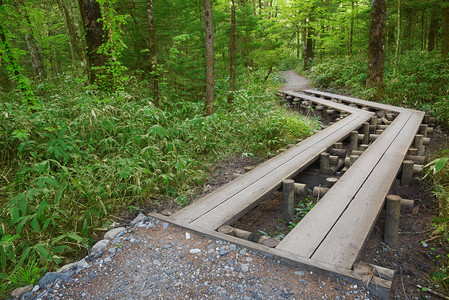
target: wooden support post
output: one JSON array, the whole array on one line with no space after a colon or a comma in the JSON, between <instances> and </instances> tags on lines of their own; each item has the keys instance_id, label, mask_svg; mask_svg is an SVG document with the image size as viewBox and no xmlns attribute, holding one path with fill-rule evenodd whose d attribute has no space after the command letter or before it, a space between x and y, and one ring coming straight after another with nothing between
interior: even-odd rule
<instances>
[{"instance_id":1,"label":"wooden support post","mask_svg":"<svg viewBox=\"0 0 449 300\"><path fill-rule=\"evenodd\" d=\"M408 155L415 156L417 156L418 152L418 149L416 148L409 148L408 151Z\"/></svg>"},{"instance_id":2,"label":"wooden support post","mask_svg":"<svg viewBox=\"0 0 449 300\"><path fill-rule=\"evenodd\" d=\"M307 186L306 184L298 183L294 183L294 191L296 195L307 196L308 190Z\"/></svg>"},{"instance_id":3,"label":"wooden support post","mask_svg":"<svg viewBox=\"0 0 449 300\"><path fill-rule=\"evenodd\" d=\"M329 175L333 175L334 174L342 167L343 167L344 163L344 159L342 158L340 158L338 162L338 164L334 165L329 168Z\"/></svg>"},{"instance_id":4,"label":"wooden support post","mask_svg":"<svg viewBox=\"0 0 449 300\"><path fill-rule=\"evenodd\" d=\"M329 173L329 163L330 165L329 156L330 156L329 153L323 152L320 156L320 172L325 175L328 175Z\"/></svg>"},{"instance_id":5,"label":"wooden support post","mask_svg":"<svg viewBox=\"0 0 449 300\"><path fill-rule=\"evenodd\" d=\"M328 188L332 188L332 187L338 180L338 178L333 177L329 177L327 178L326 179L326 187Z\"/></svg>"},{"instance_id":6,"label":"wooden support post","mask_svg":"<svg viewBox=\"0 0 449 300\"><path fill-rule=\"evenodd\" d=\"M399 236L400 208L401 210L401 197L394 195L388 195L386 199L386 213L385 228L384 239L387 244L392 246L396 246L398 244Z\"/></svg>"},{"instance_id":7,"label":"wooden support post","mask_svg":"<svg viewBox=\"0 0 449 300\"><path fill-rule=\"evenodd\" d=\"M370 141L374 141L380 136L377 134L370 134L369 139Z\"/></svg>"},{"instance_id":8,"label":"wooden support post","mask_svg":"<svg viewBox=\"0 0 449 300\"><path fill-rule=\"evenodd\" d=\"M358 149L358 131L352 131L350 137L350 150L351 152Z\"/></svg>"},{"instance_id":9,"label":"wooden support post","mask_svg":"<svg viewBox=\"0 0 449 300\"><path fill-rule=\"evenodd\" d=\"M393 121L394 119L394 114L392 113L387 113L386 115L386 119L389 121Z\"/></svg>"},{"instance_id":10,"label":"wooden support post","mask_svg":"<svg viewBox=\"0 0 449 300\"><path fill-rule=\"evenodd\" d=\"M319 104L316 108L317 114L321 119L322 121L323 119L323 113L324 107L320 105Z\"/></svg>"},{"instance_id":11,"label":"wooden support post","mask_svg":"<svg viewBox=\"0 0 449 300\"><path fill-rule=\"evenodd\" d=\"M360 145L360 150L362 151L366 151L368 149L369 145L370 144L364 144Z\"/></svg>"},{"instance_id":12,"label":"wooden support post","mask_svg":"<svg viewBox=\"0 0 449 300\"><path fill-rule=\"evenodd\" d=\"M333 155L335 155L341 158L344 158L346 155L346 150L344 149L338 149L332 148L334 149L331 149L330 153Z\"/></svg>"},{"instance_id":13,"label":"wooden support post","mask_svg":"<svg viewBox=\"0 0 449 300\"><path fill-rule=\"evenodd\" d=\"M430 115L426 114L423 119L423 123L428 124L430 120Z\"/></svg>"},{"instance_id":14,"label":"wooden support post","mask_svg":"<svg viewBox=\"0 0 449 300\"><path fill-rule=\"evenodd\" d=\"M381 118L381 119L384 125L389 125L391 122L384 117Z\"/></svg>"},{"instance_id":15,"label":"wooden support post","mask_svg":"<svg viewBox=\"0 0 449 300\"><path fill-rule=\"evenodd\" d=\"M427 146L431 144L430 143L431 139L429 138L423 138L423 145Z\"/></svg>"},{"instance_id":16,"label":"wooden support post","mask_svg":"<svg viewBox=\"0 0 449 300\"><path fill-rule=\"evenodd\" d=\"M335 110L331 109L327 109L329 110L326 110L327 119L327 123L329 123L333 121L333 116L335 112Z\"/></svg>"},{"instance_id":17,"label":"wooden support post","mask_svg":"<svg viewBox=\"0 0 449 300\"><path fill-rule=\"evenodd\" d=\"M233 173L232 176L232 180L233 180L241 176L242 174L237 173Z\"/></svg>"},{"instance_id":18,"label":"wooden support post","mask_svg":"<svg viewBox=\"0 0 449 300\"><path fill-rule=\"evenodd\" d=\"M422 175L424 171L424 166L419 164L414 164L413 169L413 175Z\"/></svg>"},{"instance_id":19,"label":"wooden support post","mask_svg":"<svg viewBox=\"0 0 449 300\"><path fill-rule=\"evenodd\" d=\"M230 226L226 225L224 226L219 227L217 231L224 234L234 236L234 228Z\"/></svg>"},{"instance_id":20,"label":"wooden support post","mask_svg":"<svg viewBox=\"0 0 449 300\"><path fill-rule=\"evenodd\" d=\"M423 139L424 139L423 135L422 135L419 134L415 136L415 148L419 149L418 150L418 155L424 155L424 150Z\"/></svg>"},{"instance_id":21,"label":"wooden support post","mask_svg":"<svg viewBox=\"0 0 449 300\"><path fill-rule=\"evenodd\" d=\"M313 196L316 198L320 199L326 194L329 189L330 188L326 188L317 186L315 188L314 186L313 192Z\"/></svg>"},{"instance_id":22,"label":"wooden support post","mask_svg":"<svg viewBox=\"0 0 449 300\"><path fill-rule=\"evenodd\" d=\"M419 128L419 131L418 132L423 135L424 139L425 138L427 137L428 129L428 125L426 124L421 124Z\"/></svg>"},{"instance_id":23,"label":"wooden support post","mask_svg":"<svg viewBox=\"0 0 449 300\"><path fill-rule=\"evenodd\" d=\"M365 152L361 150L356 150L354 151L353 152L352 150L351 155L358 155L359 156L363 154Z\"/></svg>"},{"instance_id":24,"label":"wooden support post","mask_svg":"<svg viewBox=\"0 0 449 300\"><path fill-rule=\"evenodd\" d=\"M376 131L378 122L378 118L377 116L373 116L371 119L371 123L373 131L374 132Z\"/></svg>"},{"instance_id":25,"label":"wooden support post","mask_svg":"<svg viewBox=\"0 0 449 300\"><path fill-rule=\"evenodd\" d=\"M334 164L338 164L340 158L338 156L330 155L329 158L330 163L336 165Z\"/></svg>"},{"instance_id":26,"label":"wooden support post","mask_svg":"<svg viewBox=\"0 0 449 300\"><path fill-rule=\"evenodd\" d=\"M409 186L413 177L414 163L414 162L410 160L405 160L404 162L403 160L402 167L401 184Z\"/></svg>"},{"instance_id":27,"label":"wooden support post","mask_svg":"<svg viewBox=\"0 0 449 300\"><path fill-rule=\"evenodd\" d=\"M351 155L350 158L349 163L349 167L351 167L359 157L358 155Z\"/></svg>"},{"instance_id":28,"label":"wooden support post","mask_svg":"<svg viewBox=\"0 0 449 300\"><path fill-rule=\"evenodd\" d=\"M380 130L384 130L387 129L388 125L380 125L378 124L377 128Z\"/></svg>"},{"instance_id":29,"label":"wooden support post","mask_svg":"<svg viewBox=\"0 0 449 300\"><path fill-rule=\"evenodd\" d=\"M410 160L414 162L415 164L424 165L426 161L426 157L424 156L407 155L406 158L408 160Z\"/></svg>"},{"instance_id":30,"label":"wooden support post","mask_svg":"<svg viewBox=\"0 0 449 300\"><path fill-rule=\"evenodd\" d=\"M362 128L363 136L364 134L363 144L369 144L369 140L370 130L369 124L370 123L366 122L364 124L363 122Z\"/></svg>"},{"instance_id":31,"label":"wooden support post","mask_svg":"<svg viewBox=\"0 0 449 300\"><path fill-rule=\"evenodd\" d=\"M428 134L432 135L434 131L434 128L432 127L428 127L427 130L427 134Z\"/></svg>"},{"instance_id":32,"label":"wooden support post","mask_svg":"<svg viewBox=\"0 0 449 300\"><path fill-rule=\"evenodd\" d=\"M343 149L343 143L341 142L335 142L333 147L335 148L333 149Z\"/></svg>"},{"instance_id":33,"label":"wooden support post","mask_svg":"<svg viewBox=\"0 0 449 300\"><path fill-rule=\"evenodd\" d=\"M254 166L247 166L245 167L244 168L244 172L245 174L249 172L254 169Z\"/></svg>"},{"instance_id":34,"label":"wooden support post","mask_svg":"<svg viewBox=\"0 0 449 300\"><path fill-rule=\"evenodd\" d=\"M294 219L295 195L295 193L294 180L290 179L287 179L283 181L283 205L282 207L283 217L286 222L289 222Z\"/></svg>"}]
</instances>

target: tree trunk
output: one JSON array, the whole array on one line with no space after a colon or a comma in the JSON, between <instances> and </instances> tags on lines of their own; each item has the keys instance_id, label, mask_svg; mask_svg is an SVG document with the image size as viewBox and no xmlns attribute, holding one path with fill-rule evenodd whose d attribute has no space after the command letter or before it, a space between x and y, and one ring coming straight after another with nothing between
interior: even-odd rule
<instances>
[{"instance_id":1,"label":"tree trunk","mask_svg":"<svg viewBox=\"0 0 449 300\"><path fill-rule=\"evenodd\" d=\"M68 11L68 15L70 16L71 24L73 31L71 34L74 42L74 47L80 61L80 65L83 72L83 76L89 77L89 71L86 53L84 40L83 39L83 35L80 23L79 14L79 5L76 0L69 0Z\"/></svg>"},{"instance_id":2,"label":"tree trunk","mask_svg":"<svg viewBox=\"0 0 449 300\"><path fill-rule=\"evenodd\" d=\"M212 13L211 0L203 0L204 19L205 35L206 57L206 97L205 114L209 115L213 114L214 108L214 45L213 32Z\"/></svg>"},{"instance_id":3,"label":"tree trunk","mask_svg":"<svg viewBox=\"0 0 449 300\"><path fill-rule=\"evenodd\" d=\"M90 84L95 83L99 72L94 68L101 68L107 63L108 59L107 55L104 53L99 53L99 49L107 40L107 34L103 29L102 16L99 3L91 0L79 0L79 3L85 34L88 68L88 79Z\"/></svg>"},{"instance_id":4,"label":"tree trunk","mask_svg":"<svg viewBox=\"0 0 449 300\"><path fill-rule=\"evenodd\" d=\"M371 13L371 18L369 42L368 53L368 59L367 80L366 84L367 88L375 88L375 97L379 99L383 98L384 92L384 84L383 80L384 74L385 49L386 29L386 18L387 0L372 0Z\"/></svg>"},{"instance_id":5,"label":"tree trunk","mask_svg":"<svg viewBox=\"0 0 449 300\"><path fill-rule=\"evenodd\" d=\"M74 36L73 31L73 24L72 20L65 3L64 0L57 0L57 3L60 10L64 18L67 31L67 36L69 43L69 47L72 61L72 65L74 69L76 76L79 76L78 69L78 64L75 53L75 44L73 36Z\"/></svg>"},{"instance_id":6,"label":"tree trunk","mask_svg":"<svg viewBox=\"0 0 449 300\"><path fill-rule=\"evenodd\" d=\"M442 10L442 29L443 27L442 34L442 51L441 53L444 58L448 57L449 51L449 6L445 6Z\"/></svg>"},{"instance_id":7,"label":"tree trunk","mask_svg":"<svg viewBox=\"0 0 449 300\"><path fill-rule=\"evenodd\" d=\"M431 13L432 17L431 18L429 31L428 50L430 52L437 48L438 34L439 29L440 25L440 17L436 11L432 10Z\"/></svg>"},{"instance_id":8,"label":"tree trunk","mask_svg":"<svg viewBox=\"0 0 449 300\"><path fill-rule=\"evenodd\" d=\"M394 64L393 75L395 75L396 71L400 46L401 23L401 13L400 15L401 9L401 1L399 0L397 0L397 33L396 38L395 57Z\"/></svg>"},{"instance_id":9,"label":"tree trunk","mask_svg":"<svg viewBox=\"0 0 449 300\"><path fill-rule=\"evenodd\" d=\"M349 54L352 58L353 52L353 45L354 27L354 7L355 5L354 0L352 0L351 3L351 16L350 29L349 46Z\"/></svg>"},{"instance_id":10,"label":"tree trunk","mask_svg":"<svg viewBox=\"0 0 449 300\"><path fill-rule=\"evenodd\" d=\"M157 63L157 50L156 31L154 23L154 19L153 0L147 0L147 17L149 28L149 46L150 64L150 68L152 80L153 90L153 98L155 105L159 107L160 103L159 94L159 76Z\"/></svg>"},{"instance_id":11,"label":"tree trunk","mask_svg":"<svg viewBox=\"0 0 449 300\"><path fill-rule=\"evenodd\" d=\"M421 51L423 51L425 46L426 33L425 26L425 9L423 9L421 13Z\"/></svg>"},{"instance_id":12,"label":"tree trunk","mask_svg":"<svg viewBox=\"0 0 449 300\"><path fill-rule=\"evenodd\" d=\"M312 25L313 20L310 16L309 19L307 23L307 31L305 43L304 60L304 70L307 70L310 66L312 62L314 57L313 44L313 38L312 40L313 32L313 23Z\"/></svg>"},{"instance_id":13,"label":"tree trunk","mask_svg":"<svg viewBox=\"0 0 449 300\"><path fill-rule=\"evenodd\" d=\"M27 44L28 49L30 53L32 66L36 77L46 77L45 65L39 49L35 40L33 32L33 25L32 25L28 14L26 11L21 9L26 6L25 5L22 0L14 0L14 4L16 9L20 16L22 16L26 21L28 25L28 33L25 33L25 40Z\"/></svg>"},{"instance_id":14,"label":"tree trunk","mask_svg":"<svg viewBox=\"0 0 449 300\"><path fill-rule=\"evenodd\" d=\"M228 96L228 103L231 105L234 99L234 95L236 82L236 17L235 4L235 0L231 0L231 16L230 39L230 88Z\"/></svg>"}]
</instances>

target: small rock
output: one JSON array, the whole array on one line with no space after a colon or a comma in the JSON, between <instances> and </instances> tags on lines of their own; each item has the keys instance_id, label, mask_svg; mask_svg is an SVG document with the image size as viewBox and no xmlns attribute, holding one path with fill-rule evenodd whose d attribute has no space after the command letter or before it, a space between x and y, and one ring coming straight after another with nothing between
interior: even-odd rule
<instances>
[{"instance_id":1,"label":"small rock","mask_svg":"<svg viewBox=\"0 0 449 300\"><path fill-rule=\"evenodd\" d=\"M359 287L357 285L353 285L352 287L353 289L357 289Z\"/></svg>"},{"instance_id":2,"label":"small rock","mask_svg":"<svg viewBox=\"0 0 449 300\"><path fill-rule=\"evenodd\" d=\"M219 255L224 256L226 256L228 253L228 251L223 249L222 248L219 252Z\"/></svg>"},{"instance_id":3,"label":"small rock","mask_svg":"<svg viewBox=\"0 0 449 300\"><path fill-rule=\"evenodd\" d=\"M199 249L191 249L189 252L193 254L197 254L201 252L201 250Z\"/></svg>"},{"instance_id":4,"label":"small rock","mask_svg":"<svg viewBox=\"0 0 449 300\"><path fill-rule=\"evenodd\" d=\"M192 237L191 236L190 233L186 232L185 236L187 241L188 240Z\"/></svg>"},{"instance_id":5,"label":"small rock","mask_svg":"<svg viewBox=\"0 0 449 300\"><path fill-rule=\"evenodd\" d=\"M140 244L142 240L142 238L140 238L134 241L136 242L133 243L137 244Z\"/></svg>"},{"instance_id":6,"label":"small rock","mask_svg":"<svg viewBox=\"0 0 449 300\"><path fill-rule=\"evenodd\" d=\"M168 228L170 224L165 222L162 224L163 229L164 229Z\"/></svg>"},{"instance_id":7,"label":"small rock","mask_svg":"<svg viewBox=\"0 0 449 300\"><path fill-rule=\"evenodd\" d=\"M131 243L134 243L135 241L134 237L133 239L132 237L130 240Z\"/></svg>"},{"instance_id":8,"label":"small rock","mask_svg":"<svg viewBox=\"0 0 449 300\"><path fill-rule=\"evenodd\" d=\"M242 248L244 249L240 250L239 254L240 252L240 255L245 255L247 251L247 249L246 248Z\"/></svg>"},{"instance_id":9,"label":"small rock","mask_svg":"<svg viewBox=\"0 0 449 300\"><path fill-rule=\"evenodd\" d=\"M307 281L300 279L299 282L304 283L302 284L306 285L309 283Z\"/></svg>"},{"instance_id":10,"label":"small rock","mask_svg":"<svg viewBox=\"0 0 449 300\"><path fill-rule=\"evenodd\" d=\"M170 209L166 209L162 211L161 214L167 216L169 216L173 214L174 212L174 210Z\"/></svg>"},{"instance_id":11,"label":"small rock","mask_svg":"<svg viewBox=\"0 0 449 300\"><path fill-rule=\"evenodd\" d=\"M110 240L106 239L105 239L98 241L93 247L92 246L91 253L96 253L104 251L108 244L109 244Z\"/></svg>"},{"instance_id":12,"label":"small rock","mask_svg":"<svg viewBox=\"0 0 449 300\"><path fill-rule=\"evenodd\" d=\"M112 258L111 257L107 257L104 259L104 263L108 263L112 262Z\"/></svg>"},{"instance_id":13,"label":"small rock","mask_svg":"<svg viewBox=\"0 0 449 300\"><path fill-rule=\"evenodd\" d=\"M104 239L113 240L120 232L124 232L126 230L125 227L118 227L120 228L116 228L109 231L105 234Z\"/></svg>"},{"instance_id":14,"label":"small rock","mask_svg":"<svg viewBox=\"0 0 449 300\"><path fill-rule=\"evenodd\" d=\"M245 273L249 271L249 264L245 264L241 263L239 264L242 271L243 272Z\"/></svg>"},{"instance_id":15,"label":"small rock","mask_svg":"<svg viewBox=\"0 0 449 300\"><path fill-rule=\"evenodd\" d=\"M294 274L298 276L303 276L306 274L302 271L295 271Z\"/></svg>"},{"instance_id":16,"label":"small rock","mask_svg":"<svg viewBox=\"0 0 449 300\"><path fill-rule=\"evenodd\" d=\"M112 254L116 253L116 248L111 248L107 251Z\"/></svg>"},{"instance_id":17,"label":"small rock","mask_svg":"<svg viewBox=\"0 0 449 300\"><path fill-rule=\"evenodd\" d=\"M139 213L137 217L132 221L131 220L131 224L130 222L131 226L135 226L138 223L143 221L146 217L143 213Z\"/></svg>"},{"instance_id":18,"label":"small rock","mask_svg":"<svg viewBox=\"0 0 449 300\"><path fill-rule=\"evenodd\" d=\"M237 249L236 245L232 244L229 246L229 250L234 251Z\"/></svg>"},{"instance_id":19,"label":"small rock","mask_svg":"<svg viewBox=\"0 0 449 300\"><path fill-rule=\"evenodd\" d=\"M45 274L43 278L39 280L38 284L40 288L42 288L55 281L58 279L62 280L63 281L70 277L75 273L73 272L58 273L56 272L49 272Z\"/></svg>"},{"instance_id":20,"label":"small rock","mask_svg":"<svg viewBox=\"0 0 449 300\"><path fill-rule=\"evenodd\" d=\"M253 258L249 257L248 258L247 256L246 261L249 262L253 261Z\"/></svg>"},{"instance_id":21,"label":"small rock","mask_svg":"<svg viewBox=\"0 0 449 300\"><path fill-rule=\"evenodd\" d=\"M78 269L84 269L89 267L90 266L88 262L84 259L81 260L75 263L75 267Z\"/></svg>"},{"instance_id":22,"label":"small rock","mask_svg":"<svg viewBox=\"0 0 449 300\"><path fill-rule=\"evenodd\" d=\"M425 248L429 247L428 246L428 244L426 243L422 243L422 246Z\"/></svg>"},{"instance_id":23,"label":"small rock","mask_svg":"<svg viewBox=\"0 0 449 300\"><path fill-rule=\"evenodd\" d=\"M57 270L58 273L62 273L70 270L77 264L75 263L70 263L68 264L67 264L63 266Z\"/></svg>"},{"instance_id":24,"label":"small rock","mask_svg":"<svg viewBox=\"0 0 449 300\"><path fill-rule=\"evenodd\" d=\"M26 293L25 292L22 296L22 299L27 299L28 297L33 295L33 292L31 291Z\"/></svg>"},{"instance_id":25,"label":"small rock","mask_svg":"<svg viewBox=\"0 0 449 300\"><path fill-rule=\"evenodd\" d=\"M27 285L27 286L15 289L12 293L11 295L14 297L19 297L28 292L32 291L33 287L33 285Z\"/></svg>"},{"instance_id":26,"label":"small rock","mask_svg":"<svg viewBox=\"0 0 449 300\"><path fill-rule=\"evenodd\" d=\"M40 289L39 285L35 285L32 290L33 293L38 291Z\"/></svg>"},{"instance_id":27,"label":"small rock","mask_svg":"<svg viewBox=\"0 0 449 300\"><path fill-rule=\"evenodd\" d=\"M153 264L157 266L161 266L162 264L160 260L155 260L154 259Z\"/></svg>"}]
</instances>

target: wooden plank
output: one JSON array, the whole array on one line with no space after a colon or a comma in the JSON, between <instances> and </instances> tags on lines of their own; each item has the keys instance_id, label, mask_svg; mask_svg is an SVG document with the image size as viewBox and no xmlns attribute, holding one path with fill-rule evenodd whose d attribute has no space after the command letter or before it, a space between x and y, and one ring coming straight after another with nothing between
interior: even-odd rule
<instances>
[{"instance_id":1,"label":"wooden plank","mask_svg":"<svg viewBox=\"0 0 449 300\"><path fill-rule=\"evenodd\" d=\"M370 115L361 116L352 122L334 132L328 139L324 139L312 146L307 148L288 162L288 163L281 165L276 169L269 173L260 177L258 181L242 190L242 191L228 198L202 215L192 222L195 226L202 227L208 229L216 229L221 226L232 222L238 219L264 199L278 189L279 189L283 180L288 178L292 178L316 160L320 153L324 151L334 143L346 137L355 127L360 126L360 121L370 117Z\"/></svg>"},{"instance_id":2,"label":"wooden plank","mask_svg":"<svg viewBox=\"0 0 449 300\"><path fill-rule=\"evenodd\" d=\"M354 164L326 194L304 218L281 242L277 247L282 250L291 251L298 255L310 258L319 246L344 211L352 200L354 196L368 177L385 152L397 136L410 117L412 113L401 113L376 141L366 150Z\"/></svg>"},{"instance_id":3,"label":"wooden plank","mask_svg":"<svg viewBox=\"0 0 449 300\"><path fill-rule=\"evenodd\" d=\"M403 108L385 104L368 101L356 98L328 93L320 91L314 90L305 90L302 92L321 96L328 97L336 99L340 99L346 102L357 104L374 108L382 110L388 110L396 112L404 112L408 110L408 109Z\"/></svg>"},{"instance_id":4,"label":"wooden plank","mask_svg":"<svg viewBox=\"0 0 449 300\"><path fill-rule=\"evenodd\" d=\"M333 102L319 98L307 95L302 93L290 92L285 92L289 95L300 98L304 100L312 101L313 103L318 104L329 107L329 108L333 108L340 111L343 111L351 113L359 113L363 112L363 110L356 108L350 107L346 105L338 103Z\"/></svg>"},{"instance_id":5,"label":"wooden plank","mask_svg":"<svg viewBox=\"0 0 449 300\"><path fill-rule=\"evenodd\" d=\"M260 179L260 177L266 176L281 166L289 162L296 157L300 155L309 148L324 142L330 145L336 141L337 136L334 136L336 132L343 130L351 130L346 128L352 128L364 120L368 119L370 115L365 113L358 116L353 114L309 138L300 143L281 154L271 159L257 167L252 171L234 180L217 190L209 194L187 207L172 215L173 218L187 222L191 222L195 220L228 199L240 193L249 186L250 186Z\"/></svg>"},{"instance_id":6,"label":"wooden plank","mask_svg":"<svg viewBox=\"0 0 449 300\"><path fill-rule=\"evenodd\" d=\"M273 248L224 234L215 231L209 230L181 222L172 218L155 213L150 213L149 216L199 234L212 238L230 242L237 245L257 252L269 257L278 259L290 265L298 266L314 272L319 272L331 276L336 276L349 281L356 283L360 285L364 284L365 276L356 271L341 268L328 264L311 259L303 258L289 252ZM372 266L380 271L382 278L376 277L369 283L368 288L374 295L383 299L389 299L392 285L392 278L395 271L376 266Z\"/></svg>"},{"instance_id":7,"label":"wooden plank","mask_svg":"<svg viewBox=\"0 0 449 300\"><path fill-rule=\"evenodd\" d=\"M394 140L388 148L363 185L357 192L350 204L329 232L316 251L311 258L344 268L351 268L367 240L384 205L384 200L400 168L409 147L412 144L414 135L418 130L422 120L423 114L412 113L406 124L401 128Z\"/></svg>"}]
</instances>

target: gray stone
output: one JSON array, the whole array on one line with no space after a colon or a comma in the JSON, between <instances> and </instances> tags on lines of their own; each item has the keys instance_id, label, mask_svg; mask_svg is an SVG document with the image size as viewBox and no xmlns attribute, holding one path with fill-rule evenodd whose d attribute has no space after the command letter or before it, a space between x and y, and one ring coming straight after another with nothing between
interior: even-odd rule
<instances>
[{"instance_id":1,"label":"gray stone","mask_svg":"<svg viewBox=\"0 0 449 300\"><path fill-rule=\"evenodd\" d=\"M116 252L116 248L110 248L108 251L109 253L114 254Z\"/></svg>"},{"instance_id":2,"label":"gray stone","mask_svg":"<svg viewBox=\"0 0 449 300\"><path fill-rule=\"evenodd\" d=\"M126 230L125 227L118 227L120 228L116 228L109 231L105 234L104 239L112 240L120 233L125 231Z\"/></svg>"},{"instance_id":3,"label":"gray stone","mask_svg":"<svg viewBox=\"0 0 449 300\"><path fill-rule=\"evenodd\" d=\"M164 229L168 228L170 224L165 222L165 223L162 224L163 229Z\"/></svg>"},{"instance_id":4,"label":"gray stone","mask_svg":"<svg viewBox=\"0 0 449 300\"><path fill-rule=\"evenodd\" d=\"M107 257L104 259L104 263L108 263L112 262L112 258L111 257Z\"/></svg>"},{"instance_id":5,"label":"gray stone","mask_svg":"<svg viewBox=\"0 0 449 300\"><path fill-rule=\"evenodd\" d=\"M161 266L162 264L160 260L154 260L153 263L154 265Z\"/></svg>"},{"instance_id":6,"label":"gray stone","mask_svg":"<svg viewBox=\"0 0 449 300\"><path fill-rule=\"evenodd\" d=\"M71 272L60 273L56 272L49 272L45 274L43 278L39 280L38 284L40 288L42 288L55 281L58 279L59 279L63 281L70 277L75 273L73 271Z\"/></svg>"},{"instance_id":7,"label":"gray stone","mask_svg":"<svg viewBox=\"0 0 449 300\"><path fill-rule=\"evenodd\" d=\"M186 235L186 240L189 240L191 237L190 233L186 232L185 237Z\"/></svg>"},{"instance_id":8,"label":"gray stone","mask_svg":"<svg viewBox=\"0 0 449 300\"><path fill-rule=\"evenodd\" d=\"M229 246L229 250L234 251L237 249L236 245L232 244Z\"/></svg>"},{"instance_id":9,"label":"gray stone","mask_svg":"<svg viewBox=\"0 0 449 300\"><path fill-rule=\"evenodd\" d=\"M242 271L243 272L245 273L249 271L249 264L246 264L240 263L240 267Z\"/></svg>"},{"instance_id":10,"label":"gray stone","mask_svg":"<svg viewBox=\"0 0 449 300\"><path fill-rule=\"evenodd\" d=\"M76 263L70 263L68 264L67 264L63 266L57 270L58 273L62 273L68 271L69 271L75 267L76 267Z\"/></svg>"},{"instance_id":11,"label":"gray stone","mask_svg":"<svg viewBox=\"0 0 449 300\"><path fill-rule=\"evenodd\" d=\"M28 292L32 291L33 287L33 285L26 285L28 286L21 287L14 290L11 295L14 297L19 297Z\"/></svg>"},{"instance_id":12,"label":"gray stone","mask_svg":"<svg viewBox=\"0 0 449 300\"><path fill-rule=\"evenodd\" d=\"M110 240L106 239L104 239L99 241L92 247L91 252L92 253L94 253L103 252L106 248L110 242Z\"/></svg>"},{"instance_id":13,"label":"gray stone","mask_svg":"<svg viewBox=\"0 0 449 300\"><path fill-rule=\"evenodd\" d=\"M302 271L295 271L294 274L298 276L303 276L306 274Z\"/></svg>"},{"instance_id":14,"label":"gray stone","mask_svg":"<svg viewBox=\"0 0 449 300\"><path fill-rule=\"evenodd\" d=\"M84 269L89 267L90 266L85 259L83 259L75 263L75 267L78 269Z\"/></svg>"},{"instance_id":15,"label":"gray stone","mask_svg":"<svg viewBox=\"0 0 449 300\"><path fill-rule=\"evenodd\" d=\"M139 213L137 217L132 221L131 220L131 224L130 222L131 226L133 226L140 222L144 221L145 218L147 218L143 213Z\"/></svg>"},{"instance_id":16,"label":"gray stone","mask_svg":"<svg viewBox=\"0 0 449 300\"><path fill-rule=\"evenodd\" d=\"M246 248L242 248L244 249L240 250L239 254L240 252L240 255L245 255L247 251L247 249Z\"/></svg>"},{"instance_id":17,"label":"gray stone","mask_svg":"<svg viewBox=\"0 0 449 300\"><path fill-rule=\"evenodd\" d=\"M219 255L224 256L226 256L228 253L228 251L223 249L219 251Z\"/></svg>"},{"instance_id":18,"label":"gray stone","mask_svg":"<svg viewBox=\"0 0 449 300\"><path fill-rule=\"evenodd\" d=\"M307 281L303 280L299 280L299 282L304 283L302 284L306 285L309 283Z\"/></svg>"},{"instance_id":19,"label":"gray stone","mask_svg":"<svg viewBox=\"0 0 449 300\"><path fill-rule=\"evenodd\" d=\"M201 252L201 250L199 249L191 249L189 252L193 254L197 254Z\"/></svg>"},{"instance_id":20,"label":"gray stone","mask_svg":"<svg viewBox=\"0 0 449 300\"><path fill-rule=\"evenodd\" d=\"M35 285L33 289L32 288L32 292L36 292L40 289L39 285Z\"/></svg>"}]
</instances>

